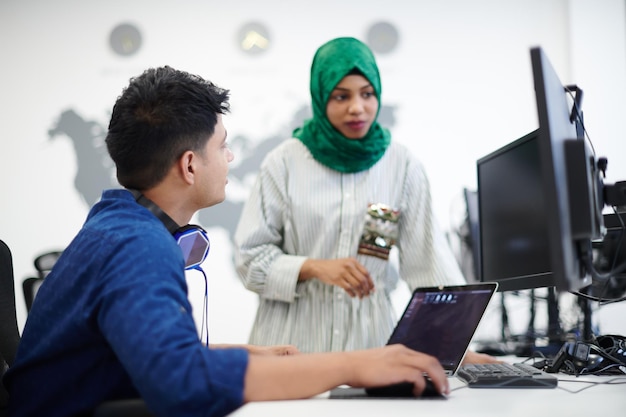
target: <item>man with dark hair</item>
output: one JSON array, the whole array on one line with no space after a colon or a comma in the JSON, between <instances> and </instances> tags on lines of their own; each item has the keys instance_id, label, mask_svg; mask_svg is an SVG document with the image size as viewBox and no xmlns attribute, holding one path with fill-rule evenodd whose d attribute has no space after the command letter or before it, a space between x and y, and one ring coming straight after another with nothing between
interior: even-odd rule
<instances>
[{"instance_id":1,"label":"man with dark hair","mask_svg":"<svg viewBox=\"0 0 626 417\"><path fill-rule=\"evenodd\" d=\"M113 108L106 144L116 166L119 183L126 189L106 190L91 210L86 221L43 284L29 314L15 362L4 381L9 390L11 416L41 415L52 416L88 415L103 401L141 397L156 416L224 416L248 401L306 398L343 384L364 387L407 381L414 383L417 395L425 386L424 372L429 374L439 392L449 392L446 377L436 359L398 345L377 349L336 353L300 354L291 346L261 347L208 346L199 340L188 298L184 270L189 266L188 251L181 242L194 212L224 201L229 162L234 158L226 143L226 131L221 117L228 111L228 92L195 75L166 67L148 70L130 82ZM204 231L191 227L192 233L201 233L200 244Z\"/></svg>"}]
</instances>

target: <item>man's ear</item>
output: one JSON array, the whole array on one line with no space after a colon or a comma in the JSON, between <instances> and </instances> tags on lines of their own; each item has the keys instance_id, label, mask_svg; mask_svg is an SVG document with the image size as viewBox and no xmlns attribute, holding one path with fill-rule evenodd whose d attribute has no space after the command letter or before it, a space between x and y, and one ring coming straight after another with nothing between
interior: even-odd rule
<instances>
[{"instance_id":1,"label":"man's ear","mask_svg":"<svg viewBox=\"0 0 626 417\"><path fill-rule=\"evenodd\" d=\"M192 185L195 181L195 164L197 157L193 151L187 151L178 159L178 169L183 180Z\"/></svg>"}]
</instances>

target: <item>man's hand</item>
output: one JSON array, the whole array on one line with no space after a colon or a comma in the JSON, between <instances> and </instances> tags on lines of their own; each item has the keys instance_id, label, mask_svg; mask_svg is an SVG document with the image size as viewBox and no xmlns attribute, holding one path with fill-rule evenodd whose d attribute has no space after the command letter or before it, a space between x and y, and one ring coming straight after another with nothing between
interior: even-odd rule
<instances>
[{"instance_id":1,"label":"man's hand","mask_svg":"<svg viewBox=\"0 0 626 417\"><path fill-rule=\"evenodd\" d=\"M343 258L330 260L316 259L307 259L302 266L299 279L304 280L315 278L327 284L337 286L342 288L352 297L357 297L362 298L370 295L374 290L374 284L367 269L354 258Z\"/></svg>"},{"instance_id":2,"label":"man's hand","mask_svg":"<svg viewBox=\"0 0 626 417\"><path fill-rule=\"evenodd\" d=\"M424 375L427 374L439 392L446 395L450 393L448 379L438 360L434 357L408 348L399 344L382 347L380 348L350 352L350 360L354 362L352 377L347 384L356 387L371 387L382 386L404 382L410 382L414 384L414 393L419 396L426 386Z\"/></svg>"}]
</instances>

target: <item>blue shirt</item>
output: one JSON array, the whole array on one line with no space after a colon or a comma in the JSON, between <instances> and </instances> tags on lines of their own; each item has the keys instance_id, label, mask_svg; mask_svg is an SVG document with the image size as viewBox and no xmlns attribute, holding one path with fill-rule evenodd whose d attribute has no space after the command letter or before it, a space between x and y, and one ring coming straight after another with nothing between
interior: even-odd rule
<instances>
[{"instance_id":1,"label":"blue shirt","mask_svg":"<svg viewBox=\"0 0 626 417\"><path fill-rule=\"evenodd\" d=\"M244 375L248 361L247 351L240 349L208 349L199 340L187 292L182 252L163 224L147 209L137 203L127 190L107 190L90 212L82 229L67 248L41 287L29 313L15 361L4 380L10 394L10 416L66 416L89 412L104 400L142 397L153 412L160 416L224 416L243 404Z\"/></svg>"}]
</instances>

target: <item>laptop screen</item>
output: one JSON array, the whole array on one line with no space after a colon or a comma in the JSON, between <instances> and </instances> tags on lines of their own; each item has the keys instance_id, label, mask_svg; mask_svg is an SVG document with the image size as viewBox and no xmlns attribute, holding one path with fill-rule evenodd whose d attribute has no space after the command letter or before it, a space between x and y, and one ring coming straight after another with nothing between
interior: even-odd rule
<instances>
[{"instance_id":1,"label":"laptop screen","mask_svg":"<svg viewBox=\"0 0 626 417\"><path fill-rule=\"evenodd\" d=\"M469 285L441 287L419 288L414 291L405 310L389 340L388 344L400 343L412 349L437 357L448 374L454 373L461 363L473 336L492 297L497 288L497 283L478 283Z\"/></svg>"}]
</instances>

